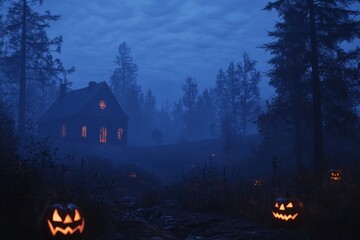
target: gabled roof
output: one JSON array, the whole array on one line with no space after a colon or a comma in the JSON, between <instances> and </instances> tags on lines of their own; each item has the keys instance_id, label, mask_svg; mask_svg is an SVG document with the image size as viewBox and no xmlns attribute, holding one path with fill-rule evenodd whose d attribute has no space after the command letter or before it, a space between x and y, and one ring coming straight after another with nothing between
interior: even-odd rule
<instances>
[{"instance_id":1,"label":"gabled roof","mask_svg":"<svg viewBox=\"0 0 360 240\"><path fill-rule=\"evenodd\" d=\"M98 92L103 88L108 88L111 95L112 93L105 81L98 83L93 82L93 85L85 88L70 91L63 96L58 97L57 99L41 117L38 121L41 122L69 117L79 113L92 98ZM120 113L115 115L121 115L128 118L119 105L114 96L112 96L115 100L118 105Z\"/></svg>"}]
</instances>

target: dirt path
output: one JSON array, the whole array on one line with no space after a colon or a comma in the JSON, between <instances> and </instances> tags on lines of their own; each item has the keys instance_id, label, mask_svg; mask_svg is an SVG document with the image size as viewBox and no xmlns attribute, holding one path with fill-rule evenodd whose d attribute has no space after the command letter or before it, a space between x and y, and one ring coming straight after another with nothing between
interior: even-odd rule
<instances>
[{"instance_id":1,"label":"dirt path","mask_svg":"<svg viewBox=\"0 0 360 240\"><path fill-rule=\"evenodd\" d=\"M176 240L180 239L189 240L199 240L204 239L215 240L225 240L248 239L252 240L259 239L265 240L276 239L306 240L311 238L300 231L279 229L257 223L252 222L239 216L199 213L186 211L180 208L176 202L171 201L167 201L162 205L155 206L148 208L136 208L136 204L133 199L124 199L126 200L114 203L112 214L113 223L116 231L112 236L105 237L101 240L139 239L163 240L161 239Z\"/></svg>"}]
</instances>

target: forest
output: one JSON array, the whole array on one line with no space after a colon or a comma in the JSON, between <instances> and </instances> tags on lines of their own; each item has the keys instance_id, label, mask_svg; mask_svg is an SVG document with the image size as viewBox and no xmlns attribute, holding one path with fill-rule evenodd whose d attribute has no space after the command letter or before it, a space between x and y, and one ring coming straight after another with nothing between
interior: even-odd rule
<instances>
[{"instance_id":1,"label":"forest","mask_svg":"<svg viewBox=\"0 0 360 240\"><path fill-rule=\"evenodd\" d=\"M143 46L132 45L131 40L115 40L118 48L113 50L113 64L111 72L99 83L72 77L78 68L61 60L62 46L65 40L53 24L62 20L62 16L39 10L44 0L0 0L0 191L2 196L0 202L0 239L84 239L88 240L147 239L360 239L358 228L360 184L360 49L358 45L360 36L359 0L269 0L257 14L275 13L277 17L267 34L270 40L257 47L270 56L267 60L269 71L259 71L258 62L249 49L237 50L238 57L218 67L216 75L206 80L210 87L202 88L195 72L182 79L178 79L181 96L174 101L158 102L159 96L139 83L139 74L142 70L133 57L133 51ZM274 91L273 97L262 99L260 83L265 81ZM56 118L55 109L67 96L71 104ZM52 132L43 132L43 124L52 124L45 115L55 118ZM89 82L89 87L77 90L73 81ZM96 126L95 142L89 142L91 126ZM126 124L120 128L118 112L126 117ZM73 124L79 140L70 138ZM86 93L90 96L83 105L79 98ZM49 29L59 35L50 36ZM97 93L102 100L99 107ZM110 126L103 127L105 119ZM112 138L113 127L117 131Z\"/></svg>"}]
</instances>

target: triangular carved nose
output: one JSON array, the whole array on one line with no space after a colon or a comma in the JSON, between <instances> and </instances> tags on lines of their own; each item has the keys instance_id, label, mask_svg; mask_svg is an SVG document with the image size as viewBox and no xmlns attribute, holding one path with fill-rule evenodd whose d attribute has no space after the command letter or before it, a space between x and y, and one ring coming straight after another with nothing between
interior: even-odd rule
<instances>
[{"instance_id":1,"label":"triangular carved nose","mask_svg":"<svg viewBox=\"0 0 360 240\"><path fill-rule=\"evenodd\" d=\"M69 215L67 214L63 222L64 223L72 223L73 221Z\"/></svg>"}]
</instances>

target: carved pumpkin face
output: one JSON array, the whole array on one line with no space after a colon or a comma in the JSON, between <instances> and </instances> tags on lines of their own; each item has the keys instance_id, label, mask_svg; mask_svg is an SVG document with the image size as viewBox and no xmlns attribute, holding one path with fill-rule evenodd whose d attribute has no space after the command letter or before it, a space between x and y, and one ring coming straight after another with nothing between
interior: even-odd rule
<instances>
[{"instance_id":1,"label":"carved pumpkin face","mask_svg":"<svg viewBox=\"0 0 360 240\"><path fill-rule=\"evenodd\" d=\"M303 207L302 203L299 199L295 198L284 198L280 197L275 200L273 208L272 213L275 219L276 220L282 222L291 222L297 220L302 211Z\"/></svg>"},{"instance_id":2,"label":"carved pumpkin face","mask_svg":"<svg viewBox=\"0 0 360 240\"><path fill-rule=\"evenodd\" d=\"M53 204L48 210L47 214L45 214L45 225L46 231L51 238L52 239L79 239L82 235L84 230L85 222L83 214L80 208L73 204Z\"/></svg>"},{"instance_id":3,"label":"carved pumpkin face","mask_svg":"<svg viewBox=\"0 0 360 240\"><path fill-rule=\"evenodd\" d=\"M255 179L253 183L253 186L257 187L261 187L262 185L262 180L260 179Z\"/></svg>"},{"instance_id":4,"label":"carved pumpkin face","mask_svg":"<svg viewBox=\"0 0 360 240\"><path fill-rule=\"evenodd\" d=\"M330 180L335 181L340 181L342 178L342 171L340 170L330 170L329 172L329 176Z\"/></svg>"}]
</instances>

